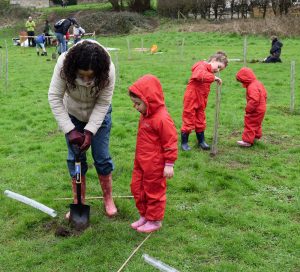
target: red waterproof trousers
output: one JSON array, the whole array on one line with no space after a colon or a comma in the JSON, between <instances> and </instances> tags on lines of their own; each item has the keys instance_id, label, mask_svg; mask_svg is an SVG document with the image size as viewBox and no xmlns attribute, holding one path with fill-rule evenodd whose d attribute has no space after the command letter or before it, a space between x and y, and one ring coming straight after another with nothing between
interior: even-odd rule
<instances>
[{"instance_id":1,"label":"red waterproof trousers","mask_svg":"<svg viewBox=\"0 0 300 272\"><path fill-rule=\"evenodd\" d=\"M254 114L249 113L247 114L246 112L244 119L244 130L242 136L242 140L249 143L253 144L254 143L254 139L260 139L262 136L262 123L264 118L265 112L259 112L257 113L252 113Z\"/></svg>"}]
</instances>

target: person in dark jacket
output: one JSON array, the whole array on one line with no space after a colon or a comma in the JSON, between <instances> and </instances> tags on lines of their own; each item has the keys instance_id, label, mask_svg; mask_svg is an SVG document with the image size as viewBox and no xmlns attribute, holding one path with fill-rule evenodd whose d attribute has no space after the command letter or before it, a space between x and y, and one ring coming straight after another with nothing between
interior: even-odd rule
<instances>
[{"instance_id":1,"label":"person in dark jacket","mask_svg":"<svg viewBox=\"0 0 300 272\"><path fill-rule=\"evenodd\" d=\"M75 18L69 18L67 19L62 19L55 23L54 27L55 31L55 35L57 39L59 44L59 48L58 50L59 54L63 53L63 52L67 51L65 35L66 35L70 27L71 26L77 24L78 24Z\"/></svg>"},{"instance_id":2,"label":"person in dark jacket","mask_svg":"<svg viewBox=\"0 0 300 272\"><path fill-rule=\"evenodd\" d=\"M283 45L278 39L276 36L271 37L272 43L270 51L270 56L269 56L263 61L266 63L271 63L282 62L280 58L281 53L281 49Z\"/></svg>"},{"instance_id":3,"label":"person in dark jacket","mask_svg":"<svg viewBox=\"0 0 300 272\"><path fill-rule=\"evenodd\" d=\"M50 36L51 28L48 20L45 20L45 23L43 32L45 35L46 40L45 41L45 45L48 46L46 45L51 45L51 40Z\"/></svg>"}]
</instances>

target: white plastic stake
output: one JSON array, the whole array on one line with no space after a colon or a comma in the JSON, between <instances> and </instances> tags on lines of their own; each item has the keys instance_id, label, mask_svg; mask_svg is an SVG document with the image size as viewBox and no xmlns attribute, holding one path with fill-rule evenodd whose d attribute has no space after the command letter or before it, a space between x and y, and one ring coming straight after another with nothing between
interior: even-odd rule
<instances>
[{"instance_id":1,"label":"white plastic stake","mask_svg":"<svg viewBox=\"0 0 300 272\"><path fill-rule=\"evenodd\" d=\"M5 189L4 194L7 196L11 198L19 201L23 203L31 206L42 211L43 212L51 216L52 217L56 217L57 215L56 211L36 201L19 194L13 192Z\"/></svg>"},{"instance_id":2,"label":"white plastic stake","mask_svg":"<svg viewBox=\"0 0 300 272\"><path fill-rule=\"evenodd\" d=\"M167 272L179 272L179 271L172 267L160 261L153 258L146 254L143 254L142 256L147 263L160 270L160 271Z\"/></svg>"}]
</instances>

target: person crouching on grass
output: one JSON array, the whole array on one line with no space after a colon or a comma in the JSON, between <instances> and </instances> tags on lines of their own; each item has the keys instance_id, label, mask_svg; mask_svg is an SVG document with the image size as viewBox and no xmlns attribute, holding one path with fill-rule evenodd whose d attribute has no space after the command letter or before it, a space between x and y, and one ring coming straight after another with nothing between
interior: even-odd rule
<instances>
[{"instance_id":1,"label":"person crouching on grass","mask_svg":"<svg viewBox=\"0 0 300 272\"><path fill-rule=\"evenodd\" d=\"M204 132L206 128L206 120L205 111L210 90L210 86L215 80L218 84L222 84L222 80L213 74L226 69L228 62L227 57L224 52L219 51L210 57L208 61L199 61L192 66L192 74L187 86L184 96L181 133L181 147L183 151L188 151L191 149L188 143L189 134L195 129L199 147L204 150L209 150L210 146L205 141Z\"/></svg>"},{"instance_id":2,"label":"person crouching on grass","mask_svg":"<svg viewBox=\"0 0 300 272\"><path fill-rule=\"evenodd\" d=\"M38 57L40 54L39 50L42 49L41 57L42 56L47 56L47 53L45 48L45 44L46 38L45 40L45 35L44 33L39 35L35 38L35 40L37 55Z\"/></svg>"},{"instance_id":3,"label":"person crouching on grass","mask_svg":"<svg viewBox=\"0 0 300 272\"><path fill-rule=\"evenodd\" d=\"M246 88L246 96L247 104L245 109L244 124L244 130L242 136L242 140L237 142L238 145L244 147L249 147L253 145L254 141L260 139L262 136L262 123L265 115L266 109L267 96L267 92L264 86L261 82L257 80L255 75L253 71L249 68L243 68L240 69L236 75L236 79L243 84L243 87Z\"/></svg>"},{"instance_id":4,"label":"person crouching on grass","mask_svg":"<svg viewBox=\"0 0 300 272\"><path fill-rule=\"evenodd\" d=\"M178 152L177 141L177 134L175 125L169 114L165 105L162 87L159 80L154 75L145 75L136 81L133 85L129 87L129 95L135 109L141 113L137 135L136 149L131 184L131 189L140 217L137 221L131 224L131 227L139 232L148 233L155 231L161 228L166 206L166 179L172 178L174 174L174 162L176 161Z\"/></svg>"}]
</instances>

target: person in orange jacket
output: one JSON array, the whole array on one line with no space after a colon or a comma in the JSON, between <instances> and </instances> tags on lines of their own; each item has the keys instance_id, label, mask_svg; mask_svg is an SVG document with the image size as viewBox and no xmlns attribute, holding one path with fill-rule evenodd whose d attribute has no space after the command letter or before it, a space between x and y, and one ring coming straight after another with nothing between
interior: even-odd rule
<instances>
[{"instance_id":1,"label":"person in orange jacket","mask_svg":"<svg viewBox=\"0 0 300 272\"><path fill-rule=\"evenodd\" d=\"M262 123L265 115L266 109L267 96L267 92L263 84L259 81L257 79L253 71L249 68L244 67L240 69L236 75L236 79L243 84L243 87L246 88L246 96L247 104L245 109L244 126L244 130L242 136L242 140L237 142L237 144L243 147L249 147L253 145L255 139L259 140L262 136Z\"/></svg>"},{"instance_id":2,"label":"person in orange jacket","mask_svg":"<svg viewBox=\"0 0 300 272\"><path fill-rule=\"evenodd\" d=\"M213 74L224 69L225 69L228 63L227 57L224 52L219 51L210 57L208 61L199 61L192 66L192 74L187 86L184 96L182 120L181 135L181 147L183 151L188 151L191 149L188 143L189 134L195 129L199 147L204 150L209 150L210 146L205 141L204 132L206 128L206 120L205 111L210 90L210 86L215 80L218 84L222 84L222 80Z\"/></svg>"},{"instance_id":3,"label":"person in orange jacket","mask_svg":"<svg viewBox=\"0 0 300 272\"><path fill-rule=\"evenodd\" d=\"M177 141L177 134L175 125L169 114L165 105L162 87L159 80L155 76L148 74L138 79L133 85L129 87L129 95L135 109L141 113L138 129L135 157L131 185L131 191L134 197L140 217L137 221L131 224L131 227L139 232L149 233L157 230L161 228L166 206L166 178L172 178L174 174L174 162L176 161L178 152Z\"/></svg>"}]
</instances>

